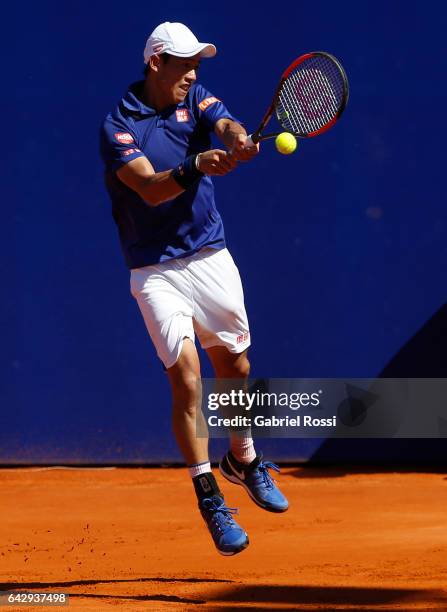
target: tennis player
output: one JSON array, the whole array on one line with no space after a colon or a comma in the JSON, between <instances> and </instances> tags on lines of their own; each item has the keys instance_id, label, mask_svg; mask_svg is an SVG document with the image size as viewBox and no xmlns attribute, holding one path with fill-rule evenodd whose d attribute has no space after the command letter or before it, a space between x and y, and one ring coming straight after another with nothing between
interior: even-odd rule
<instances>
[{"instance_id":1,"label":"tennis player","mask_svg":"<svg viewBox=\"0 0 447 612\"><path fill-rule=\"evenodd\" d=\"M247 379L250 366L247 358L250 336L239 271L226 247L222 220L215 206L212 176L222 176L234 170L239 162L251 160L258 152L258 147L244 148L247 132L221 101L196 81L201 59L215 56L216 46L202 42L183 24L164 22L149 35L144 51L145 79L131 85L118 105L104 120L101 132L101 152L105 167L105 181L111 199L123 253L130 272L131 291L137 302L158 355L167 372L172 390L174 434L189 469L201 512L219 553L232 556L248 546L248 535L234 520L235 509L228 507L211 470L208 454L208 439L196 437L196 418L200 403L200 364L195 342L195 334L211 361L217 378ZM229 451L220 463L220 471L230 481L243 486L258 505L272 512L286 511L288 503L271 478L269 471L278 467L256 454L250 432L243 436L232 433ZM212 132L222 141L226 149L210 149Z\"/></svg>"}]
</instances>

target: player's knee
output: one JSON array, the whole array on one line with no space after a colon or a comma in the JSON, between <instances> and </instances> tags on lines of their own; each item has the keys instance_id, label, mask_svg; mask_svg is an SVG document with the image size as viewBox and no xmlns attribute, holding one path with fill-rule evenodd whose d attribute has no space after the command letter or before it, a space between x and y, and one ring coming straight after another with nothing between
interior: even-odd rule
<instances>
[{"instance_id":1,"label":"player's knee","mask_svg":"<svg viewBox=\"0 0 447 612\"><path fill-rule=\"evenodd\" d=\"M248 377L250 372L250 362L245 354L237 355L237 358L231 361L226 363L220 373L220 376L224 378L239 378L244 379Z\"/></svg>"},{"instance_id":2,"label":"player's knee","mask_svg":"<svg viewBox=\"0 0 447 612\"><path fill-rule=\"evenodd\" d=\"M198 394L201 386L200 376L198 376L196 372L191 371L191 372L182 373L182 375L176 377L171 381L174 391L187 395L194 396Z\"/></svg>"},{"instance_id":3,"label":"player's knee","mask_svg":"<svg viewBox=\"0 0 447 612\"><path fill-rule=\"evenodd\" d=\"M240 359L236 360L235 364L235 371L237 378L246 378L249 376L250 370L250 363L248 359L245 354L243 355L242 355Z\"/></svg>"},{"instance_id":4,"label":"player's knee","mask_svg":"<svg viewBox=\"0 0 447 612\"><path fill-rule=\"evenodd\" d=\"M174 401L174 407L183 407L195 406L199 403L201 395L201 382L200 375L193 369L191 370L184 370L171 377L170 376L172 392Z\"/></svg>"}]
</instances>

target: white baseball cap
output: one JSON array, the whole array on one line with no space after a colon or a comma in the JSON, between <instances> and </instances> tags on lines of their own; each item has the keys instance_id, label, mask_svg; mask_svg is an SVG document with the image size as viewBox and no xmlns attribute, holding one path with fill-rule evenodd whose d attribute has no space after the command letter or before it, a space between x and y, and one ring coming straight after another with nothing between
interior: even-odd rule
<instances>
[{"instance_id":1,"label":"white baseball cap","mask_svg":"<svg viewBox=\"0 0 447 612\"><path fill-rule=\"evenodd\" d=\"M207 58L213 57L217 51L216 47L212 44L199 42L197 38L188 27L181 23L164 22L155 28L147 40L144 52L144 62L147 64L151 56L166 53L179 57L192 57L200 52L200 57Z\"/></svg>"}]
</instances>

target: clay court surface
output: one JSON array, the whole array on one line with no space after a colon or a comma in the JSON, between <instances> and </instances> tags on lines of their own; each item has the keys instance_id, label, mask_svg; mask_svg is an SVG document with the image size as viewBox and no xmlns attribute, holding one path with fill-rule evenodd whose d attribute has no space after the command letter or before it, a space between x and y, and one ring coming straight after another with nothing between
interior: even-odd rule
<instances>
[{"instance_id":1,"label":"clay court surface","mask_svg":"<svg viewBox=\"0 0 447 612\"><path fill-rule=\"evenodd\" d=\"M149 610L154 611L209 610L224 611L261 610L447 610L447 479L443 473L351 471L339 468L322 469L289 467L282 470L279 482L291 501L290 511L281 515L269 514L253 504L242 489L219 479L229 504L240 507L240 522L248 531L251 542L247 550L234 557L222 557L216 551L196 509L192 488L185 469L8 469L0 470L1 493L0 590L61 591L70 594L69 607L0 606L4 610Z\"/></svg>"}]
</instances>

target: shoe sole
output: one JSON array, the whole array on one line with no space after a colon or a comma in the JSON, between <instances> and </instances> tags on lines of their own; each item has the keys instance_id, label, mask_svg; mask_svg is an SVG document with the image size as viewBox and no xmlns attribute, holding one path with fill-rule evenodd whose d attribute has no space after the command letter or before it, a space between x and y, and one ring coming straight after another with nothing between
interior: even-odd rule
<instances>
[{"instance_id":1,"label":"shoe sole","mask_svg":"<svg viewBox=\"0 0 447 612\"><path fill-rule=\"evenodd\" d=\"M240 479L225 472L220 463L219 466L219 470L222 475L228 480L233 483L241 486L245 489L251 498L258 506L267 511L274 513L282 513L288 510L288 505L286 508L282 509L277 508L273 508L267 505L263 504L257 499L255 497L247 485L243 483Z\"/></svg>"},{"instance_id":2,"label":"shoe sole","mask_svg":"<svg viewBox=\"0 0 447 612\"><path fill-rule=\"evenodd\" d=\"M249 539L246 533L246 540L237 550L230 552L226 552L219 550L216 546L216 548L219 553L220 554L224 556L233 556L241 552L247 548L249 544Z\"/></svg>"}]
</instances>

